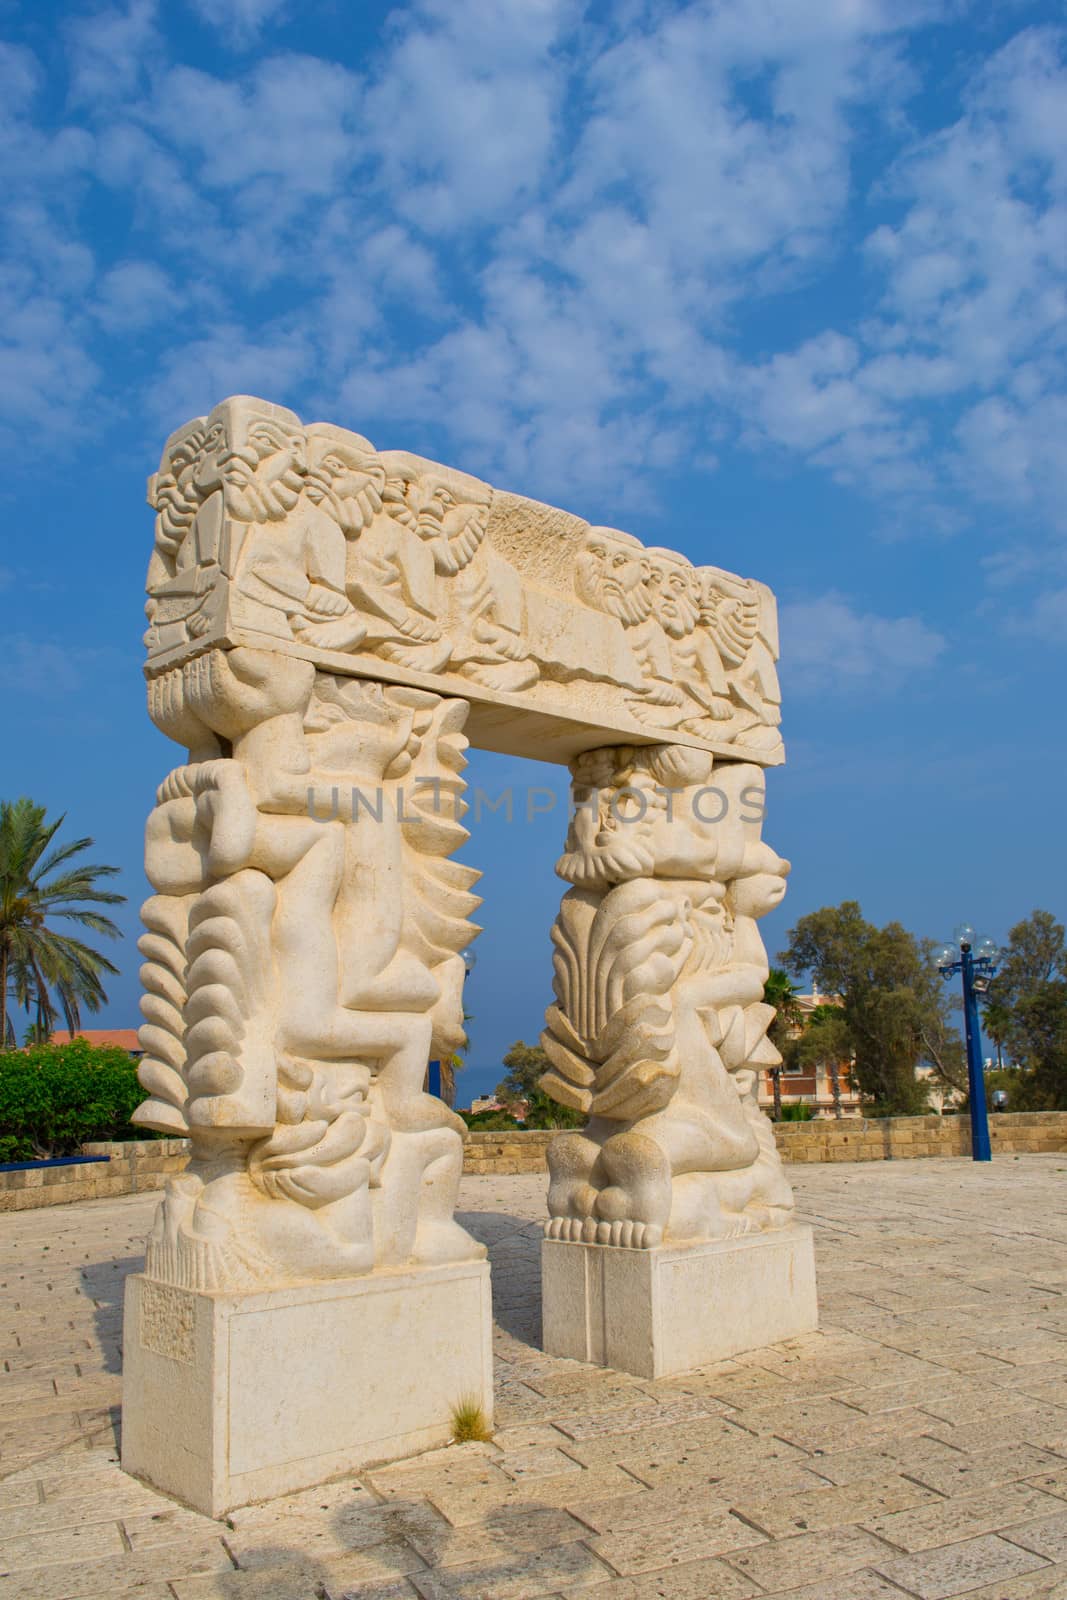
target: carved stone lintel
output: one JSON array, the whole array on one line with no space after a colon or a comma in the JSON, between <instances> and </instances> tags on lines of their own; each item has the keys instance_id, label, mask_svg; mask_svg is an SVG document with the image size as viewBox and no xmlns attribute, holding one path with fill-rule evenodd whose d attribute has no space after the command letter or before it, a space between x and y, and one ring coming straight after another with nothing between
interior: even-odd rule
<instances>
[{"instance_id":1,"label":"carved stone lintel","mask_svg":"<svg viewBox=\"0 0 1067 1600\"><path fill-rule=\"evenodd\" d=\"M237 396L182 427L168 442L148 493L157 514L155 547L148 579L148 670L153 676L218 646L251 645L304 659L333 672L399 682L470 700L477 743L519 754L564 761L590 745L670 739L767 765L782 761L775 599L765 585L710 567L696 568L676 551L645 547L633 536L497 489L469 475L402 451L379 451L363 436L325 423L303 425L294 413L253 397Z\"/></svg>"}]
</instances>

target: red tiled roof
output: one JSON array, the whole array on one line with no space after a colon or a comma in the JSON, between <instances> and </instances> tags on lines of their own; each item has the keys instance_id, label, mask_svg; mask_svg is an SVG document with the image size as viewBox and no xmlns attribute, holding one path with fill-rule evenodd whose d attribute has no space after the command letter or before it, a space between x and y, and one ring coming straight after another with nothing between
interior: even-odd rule
<instances>
[{"instance_id":1,"label":"red tiled roof","mask_svg":"<svg viewBox=\"0 0 1067 1600\"><path fill-rule=\"evenodd\" d=\"M140 1043L137 1029L79 1029L75 1037L85 1038L90 1044L100 1047L111 1046L120 1048L130 1053L142 1053L143 1048ZM69 1043L72 1039L69 1030L59 1030L50 1035L49 1042L56 1045Z\"/></svg>"}]
</instances>

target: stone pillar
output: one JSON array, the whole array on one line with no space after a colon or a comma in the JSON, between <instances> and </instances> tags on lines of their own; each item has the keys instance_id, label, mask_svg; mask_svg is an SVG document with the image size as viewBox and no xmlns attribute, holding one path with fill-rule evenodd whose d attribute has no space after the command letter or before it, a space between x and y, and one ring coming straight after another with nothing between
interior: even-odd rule
<instances>
[{"instance_id":1,"label":"stone pillar","mask_svg":"<svg viewBox=\"0 0 1067 1600\"><path fill-rule=\"evenodd\" d=\"M155 893L145 905L142 1083L150 1095L133 1120L192 1141L190 1165L169 1183L147 1243L145 1271L130 1280L126 1305L123 1463L127 1470L212 1516L249 1501L309 1486L339 1472L447 1442L454 1406L473 1398L491 1418L491 1314L486 1253L453 1219L465 1126L422 1086L428 1057L453 1052L463 1040L461 993L477 873L449 859L466 834L457 818L468 704L422 689L336 676L284 654L245 648L213 649L149 679L153 720L196 755L164 780L146 830L146 871Z\"/></svg>"},{"instance_id":2,"label":"stone pillar","mask_svg":"<svg viewBox=\"0 0 1067 1600\"><path fill-rule=\"evenodd\" d=\"M558 873L570 884L553 931L556 996L541 1040L552 1065L541 1084L555 1100L589 1114L584 1130L557 1135L549 1150L549 1219L542 1254L545 1349L652 1377L679 1372L815 1328L817 1316L811 1231L793 1222L793 1198L776 1149L773 1128L758 1106L759 1071L781 1059L766 1033L775 1012L762 998L769 967L756 922L783 897L789 865L761 840L765 784L762 768L676 745L609 747L573 762L574 814Z\"/></svg>"}]
</instances>

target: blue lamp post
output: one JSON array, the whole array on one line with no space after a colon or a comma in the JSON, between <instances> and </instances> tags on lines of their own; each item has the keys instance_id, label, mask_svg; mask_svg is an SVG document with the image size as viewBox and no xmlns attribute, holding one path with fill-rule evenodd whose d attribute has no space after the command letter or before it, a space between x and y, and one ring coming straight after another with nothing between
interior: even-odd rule
<instances>
[{"instance_id":1,"label":"blue lamp post","mask_svg":"<svg viewBox=\"0 0 1067 1600\"><path fill-rule=\"evenodd\" d=\"M959 973L962 977L972 1145L972 1156L975 1161L990 1161L991 1154L977 995L986 991L997 969L999 951L993 939L983 938L976 943L973 928L962 924L954 932L953 941L943 946L936 958L941 977L947 980Z\"/></svg>"}]
</instances>

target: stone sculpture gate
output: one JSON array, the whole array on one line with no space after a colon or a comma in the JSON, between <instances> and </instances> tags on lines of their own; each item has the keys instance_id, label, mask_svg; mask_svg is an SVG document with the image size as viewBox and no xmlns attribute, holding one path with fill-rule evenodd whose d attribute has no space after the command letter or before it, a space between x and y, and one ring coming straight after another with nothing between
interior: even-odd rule
<instances>
[{"instance_id":1,"label":"stone sculpture gate","mask_svg":"<svg viewBox=\"0 0 1067 1600\"><path fill-rule=\"evenodd\" d=\"M427 1061L462 1043L463 953L475 934L477 871L452 859L462 841L466 745L569 763L575 803L558 871L569 886L553 931L555 999L546 1016L547 1092L588 1115L587 1127L553 1142L544 1263L546 1348L651 1374L681 1369L815 1325L810 1235L792 1224L792 1197L756 1096L760 1065L775 1061L758 919L783 896L788 865L761 839L765 769L782 761L774 597L767 588L403 452L379 452L363 437L249 397L233 397L172 435L148 490L157 525L148 577L147 692L153 722L189 754L162 783L147 829L141 1080L148 1096L133 1120L192 1142L190 1167L169 1185L127 1300L124 1465L212 1514L447 1439L452 1406L473 1395L491 1413L489 1278L483 1250L454 1220L464 1125L423 1087Z\"/></svg>"}]
</instances>

